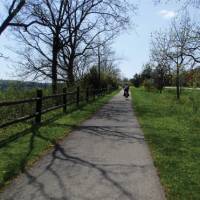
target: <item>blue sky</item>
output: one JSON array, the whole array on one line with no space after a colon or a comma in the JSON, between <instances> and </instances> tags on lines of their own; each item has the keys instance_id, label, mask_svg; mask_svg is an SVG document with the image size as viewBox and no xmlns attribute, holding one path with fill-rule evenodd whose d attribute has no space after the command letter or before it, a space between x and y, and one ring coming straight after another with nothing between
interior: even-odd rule
<instances>
[{"instance_id":1,"label":"blue sky","mask_svg":"<svg viewBox=\"0 0 200 200\"><path fill-rule=\"evenodd\" d=\"M172 3L155 5L152 0L128 0L131 2L137 2L138 6L137 14L133 17L133 21L135 25L132 29L120 35L114 42L113 47L116 52L117 57L123 59L119 63L119 68L121 69L123 76L130 78L136 73L140 72L144 63L148 61L149 56L150 38L151 33L157 30L164 29L168 27L172 18L175 17L180 7L180 5L176 3ZM15 46L18 46L19 44L15 42L9 32L10 31L6 31L0 38L0 52L5 54L7 56L12 57L12 61L15 62L15 56L12 51L8 48L15 49ZM13 64L7 60L3 59L0 59L1 70L0 71L0 79L16 79L15 74L15 68L12 68ZM1 7L0 10L1 13Z\"/></svg>"},{"instance_id":2,"label":"blue sky","mask_svg":"<svg viewBox=\"0 0 200 200\"><path fill-rule=\"evenodd\" d=\"M135 23L135 27L127 33L122 34L116 41L114 45L114 49L116 50L117 56L124 59L120 64L120 68L124 76L130 78L136 73L140 72L144 63L148 61L149 57L150 41L150 37L151 33L157 30L161 30L166 29L170 24L170 22L174 16L175 17L177 13L179 8L179 4L162 4L156 5L150 0L143 0L139 1L137 14L133 20Z\"/></svg>"}]
</instances>

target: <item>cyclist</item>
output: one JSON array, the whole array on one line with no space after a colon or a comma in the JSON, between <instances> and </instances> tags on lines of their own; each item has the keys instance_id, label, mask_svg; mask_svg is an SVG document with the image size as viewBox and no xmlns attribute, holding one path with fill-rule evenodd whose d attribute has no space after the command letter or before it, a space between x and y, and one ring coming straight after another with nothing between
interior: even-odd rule
<instances>
[{"instance_id":1,"label":"cyclist","mask_svg":"<svg viewBox=\"0 0 200 200\"><path fill-rule=\"evenodd\" d=\"M127 84L125 84L124 89L124 95L126 98L129 97L129 85Z\"/></svg>"}]
</instances>

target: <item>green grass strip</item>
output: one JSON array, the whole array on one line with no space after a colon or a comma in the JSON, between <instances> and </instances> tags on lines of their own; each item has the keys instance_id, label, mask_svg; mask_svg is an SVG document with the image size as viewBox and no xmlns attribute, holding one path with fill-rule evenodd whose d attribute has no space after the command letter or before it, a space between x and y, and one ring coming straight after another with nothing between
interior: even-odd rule
<instances>
[{"instance_id":1,"label":"green grass strip","mask_svg":"<svg viewBox=\"0 0 200 200\"><path fill-rule=\"evenodd\" d=\"M200 109L194 109L200 98L200 91L183 91L180 102L175 99L175 90L173 91L165 90L163 94L160 94L156 92L147 92L143 89L132 88L133 105L144 133L147 141L151 149L155 165L157 168L160 175L161 181L166 191L167 199L172 200L200 200Z\"/></svg>"}]
</instances>

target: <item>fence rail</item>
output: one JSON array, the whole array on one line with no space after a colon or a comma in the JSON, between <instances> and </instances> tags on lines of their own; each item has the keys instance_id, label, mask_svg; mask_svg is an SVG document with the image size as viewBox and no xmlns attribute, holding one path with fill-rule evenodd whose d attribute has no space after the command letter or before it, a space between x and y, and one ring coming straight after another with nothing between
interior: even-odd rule
<instances>
[{"instance_id":1,"label":"fence rail","mask_svg":"<svg viewBox=\"0 0 200 200\"><path fill-rule=\"evenodd\" d=\"M22 106L26 104L34 103L35 107L35 111L33 113L15 118L2 123L0 119L0 128L4 128L8 126L35 118L34 122L36 123L34 124L40 124L42 120L42 115L51 111L62 108L64 113L67 113L68 107L69 106L74 104L77 108L79 107L81 103L89 103L90 101L94 101L97 97L106 95L107 94L115 90L117 88L111 88L91 89L87 88L86 90L82 90L81 91L79 87L77 87L76 91L71 92L67 92L67 88L64 88L62 93L53 95L45 96L43 96L43 91L41 90L37 90L36 96L37 97L28 99L12 101L6 101L0 102L0 118L1 116L1 110L5 107L9 108L11 106L15 106L20 105ZM45 101L49 101L47 100L52 100L54 105L46 107Z\"/></svg>"},{"instance_id":2,"label":"fence rail","mask_svg":"<svg viewBox=\"0 0 200 200\"><path fill-rule=\"evenodd\" d=\"M8 101L0 102L0 107L4 106L8 106L21 104L35 102L39 99L37 98L33 98L29 99L22 100L12 101Z\"/></svg>"}]
</instances>

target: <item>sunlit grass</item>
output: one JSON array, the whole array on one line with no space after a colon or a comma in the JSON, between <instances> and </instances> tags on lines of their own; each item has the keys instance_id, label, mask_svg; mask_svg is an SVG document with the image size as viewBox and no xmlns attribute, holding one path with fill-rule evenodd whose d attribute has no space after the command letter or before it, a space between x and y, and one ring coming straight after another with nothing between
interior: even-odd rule
<instances>
[{"instance_id":1,"label":"sunlit grass","mask_svg":"<svg viewBox=\"0 0 200 200\"><path fill-rule=\"evenodd\" d=\"M166 190L167 198L170 200L200 200L200 110L196 105L200 106L199 102L200 98L200 91L183 91L180 102L175 99L175 91L169 91L167 90L162 94L154 92L147 92L142 89L138 89L132 88L133 104L140 123L145 134L146 139L150 145L155 164L158 169L162 183Z\"/></svg>"}]
</instances>

